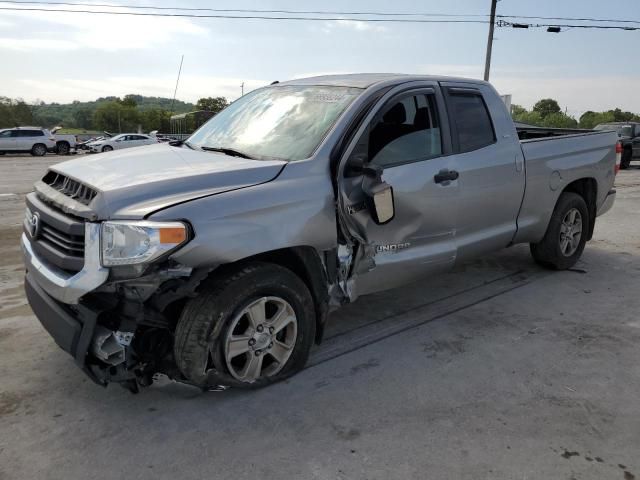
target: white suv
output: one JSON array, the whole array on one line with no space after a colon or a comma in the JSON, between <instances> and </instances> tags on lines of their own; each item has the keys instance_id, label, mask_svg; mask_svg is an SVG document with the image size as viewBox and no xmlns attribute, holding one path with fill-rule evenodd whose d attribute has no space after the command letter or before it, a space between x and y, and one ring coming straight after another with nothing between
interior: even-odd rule
<instances>
[{"instance_id":1,"label":"white suv","mask_svg":"<svg viewBox=\"0 0 640 480\"><path fill-rule=\"evenodd\" d=\"M0 130L0 154L25 152L30 153L35 156L43 156L48 152L52 152L56 147L56 139L48 130L37 127L18 127L16 128Z\"/></svg>"}]
</instances>

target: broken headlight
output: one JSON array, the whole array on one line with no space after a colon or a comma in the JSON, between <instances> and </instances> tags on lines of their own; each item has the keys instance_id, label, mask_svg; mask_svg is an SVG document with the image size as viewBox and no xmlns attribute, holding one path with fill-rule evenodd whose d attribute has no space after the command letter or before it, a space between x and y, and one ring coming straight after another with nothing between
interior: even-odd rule
<instances>
[{"instance_id":1,"label":"broken headlight","mask_svg":"<svg viewBox=\"0 0 640 480\"><path fill-rule=\"evenodd\" d=\"M188 238L188 230L186 225L181 222L124 221L108 221L103 223L101 234L102 263L104 267L148 263L166 254L184 244Z\"/></svg>"}]
</instances>

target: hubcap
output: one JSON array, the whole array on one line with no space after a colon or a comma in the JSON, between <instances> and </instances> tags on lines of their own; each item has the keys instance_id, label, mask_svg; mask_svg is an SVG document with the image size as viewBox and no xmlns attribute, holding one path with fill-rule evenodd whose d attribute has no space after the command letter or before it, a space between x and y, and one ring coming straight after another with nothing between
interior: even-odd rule
<instances>
[{"instance_id":1,"label":"hubcap","mask_svg":"<svg viewBox=\"0 0 640 480\"><path fill-rule=\"evenodd\" d=\"M275 375L284 367L294 349L297 336L297 318L293 309L289 303L280 297L263 297L252 302L234 317L227 332L224 344L224 355L227 367L234 378L244 382L251 383L261 378Z\"/></svg>"},{"instance_id":2,"label":"hubcap","mask_svg":"<svg viewBox=\"0 0 640 480\"><path fill-rule=\"evenodd\" d=\"M568 211L563 219L560 229L559 247L564 256L569 257L573 255L577 250L579 246L582 234L582 217L579 210L575 208L573 208Z\"/></svg>"}]
</instances>

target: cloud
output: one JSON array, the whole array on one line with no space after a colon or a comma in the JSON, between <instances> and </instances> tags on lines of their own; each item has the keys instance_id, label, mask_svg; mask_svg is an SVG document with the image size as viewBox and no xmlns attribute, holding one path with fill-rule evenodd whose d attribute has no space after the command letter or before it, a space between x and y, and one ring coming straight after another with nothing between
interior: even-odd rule
<instances>
[{"instance_id":1,"label":"cloud","mask_svg":"<svg viewBox=\"0 0 640 480\"><path fill-rule=\"evenodd\" d=\"M23 51L38 50L53 50L57 51L64 50L74 50L79 48L79 45L75 42L65 40L47 39L39 39L33 38L29 39L17 38L0 38L0 47L9 50Z\"/></svg>"},{"instance_id":2,"label":"cloud","mask_svg":"<svg viewBox=\"0 0 640 480\"><path fill-rule=\"evenodd\" d=\"M79 48L86 48L107 51L142 49L149 48L175 41L178 34L200 37L206 37L209 31L185 18L175 18L75 13L27 11L23 12L19 11L4 12L6 16L17 18L23 23L33 25L36 21L53 25L57 32L49 35L57 35L54 39L29 36L22 39L21 50L33 50L40 48L41 42L66 42L74 44ZM127 8L109 9L120 12L128 12ZM100 7L82 7L87 10L98 10ZM0 43L0 48L16 48ZM34 32L32 26L28 32Z\"/></svg>"},{"instance_id":3,"label":"cloud","mask_svg":"<svg viewBox=\"0 0 640 480\"><path fill-rule=\"evenodd\" d=\"M359 32L383 32L387 31L387 28L381 25L355 20L340 19L338 20L326 21L320 29L323 33L327 34L335 32L337 28L345 30L349 30Z\"/></svg>"},{"instance_id":4,"label":"cloud","mask_svg":"<svg viewBox=\"0 0 640 480\"><path fill-rule=\"evenodd\" d=\"M589 76L573 73L571 69L549 66L515 66L511 67L492 67L491 72L491 83L502 94L512 94L512 102L530 108L541 98L553 98L558 100L563 109L567 108L569 113L578 117L586 110L602 111L618 107L624 110L640 111L640 96L636 95L640 77L630 75L590 74ZM420 66L417 73L433 75L446 75L482 79L485 65L461 64L433 64Z\"/></svg>"},{"instance_id":5,"label":"cloud","mask_svg":"<svg viewBox=\"0 0 640 480\"><path fill-rule=\"evenodd\" d=\"M151 77L115 76L97 80L89 79L63 78L55 80L23 79L16 93L9 91L4 95L17 96L19 92L29 91L30 97L26 100L31 101L40 98L46 101L69 102L73 100L93 100L99 97L112 96L123 96L130 93L151 96L172 97L175 84L175 76ZM269 84L267 80L226 77L220 77L201 75L182 75L177 94L177 99L194 102L201 97L220 96L233 100L240 96L241 90L240 85L244 82L244 93Z\"/></svg>"}]
</instances>

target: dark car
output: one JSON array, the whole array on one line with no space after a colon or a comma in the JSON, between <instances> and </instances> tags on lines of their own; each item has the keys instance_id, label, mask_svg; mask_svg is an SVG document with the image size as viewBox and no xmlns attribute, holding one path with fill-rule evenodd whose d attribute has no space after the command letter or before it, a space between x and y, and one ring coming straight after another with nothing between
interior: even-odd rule
<instances>
[{"instance_id":1,"label":"dark car","mask_svg":"<svg viewBox=\"0 0 640 480\"><path fill-rule=\"evenodd\" d=\"M640 159L640 122L611 122L597 125L593 130L611 130L617 132L623 147L623 151L620 168L625 169L629 168L631 161L634 160Z\"/></svg>"}]
</instances>

